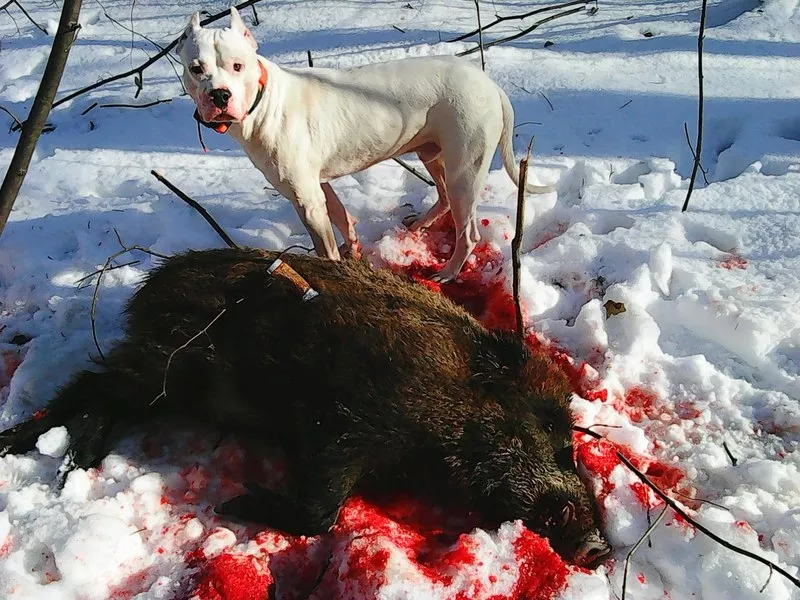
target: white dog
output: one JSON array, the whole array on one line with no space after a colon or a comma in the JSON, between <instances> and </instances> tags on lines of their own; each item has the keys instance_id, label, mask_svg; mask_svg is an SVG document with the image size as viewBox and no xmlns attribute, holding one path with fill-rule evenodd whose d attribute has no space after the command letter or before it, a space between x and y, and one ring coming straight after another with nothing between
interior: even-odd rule
<instances>
[{"instance_id":1,"label":"white dog","mask_svg":"<svg viewBox=\"0 0 800 600\"><path fill-rule=\"evenodd\" d=\"M357 251L358 243L353 220L328 182L393 157L412 152L419 156L436 184L438 199L428 212L409 226L413 230L426 228L450 210L455 224L456 244L450 260L434 278L442 282L455 279L480 238L476 218L476 205L498 143L506 171L516 184L518 175L512 144L514 113L506 93L472 62L451 57L427 57L404 59L340 70L321 68L282 68L257 54L257 43L235 8L231 8L231 28L219 29L201 28L199 13L193 14L177 49L184 68L184 83L197 108L197 120L233 137L274 188L293 203L312 239L318 256L340 260L331 219L346 241L341 251ZM553 188L528 185L527 192L548 193Z\"/></svg>"}]
</instances>

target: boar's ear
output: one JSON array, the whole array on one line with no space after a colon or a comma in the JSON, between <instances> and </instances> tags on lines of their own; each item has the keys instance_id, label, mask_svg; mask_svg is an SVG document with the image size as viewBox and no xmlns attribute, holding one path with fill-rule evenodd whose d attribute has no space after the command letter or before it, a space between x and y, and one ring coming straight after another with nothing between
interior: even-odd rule
<instances>
[{"instance_id":1,"label":"boar's ear","mask_svg":"<svg viewBox=\"0 0 800 600\"><path fill-rule=\"evenodd\" d=\"M527 359L526 349L513 334L503 332L489 332L480 334L475 340L474 372L473 379L483 384L502 383L508 383L518 377Z\"/></svg>"}]
</instances>

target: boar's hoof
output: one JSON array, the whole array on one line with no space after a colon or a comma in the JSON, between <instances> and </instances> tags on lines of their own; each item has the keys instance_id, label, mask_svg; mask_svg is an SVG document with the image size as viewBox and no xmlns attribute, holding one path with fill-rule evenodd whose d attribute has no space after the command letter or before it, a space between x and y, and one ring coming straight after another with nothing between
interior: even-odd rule
<instances>
[{"instance_id":1,"label":"boar's hoof","mask_svg":"<svg viewBox=\"0 0 800 600\"><path fill-rule=\"evenodd\" d=\"M293 536L315 536L330 531L338 516L340 506L333 511L318 518L311 515L313 511L300 502L296 502L284 495L249 483L244 483L248 492L224 502L215 508L216 514L235 520L248 521L263 524Z\"/></svg>"},{"instance_id":2,"label":"boar's hoof","mask_svg":"<svg viewBox=\"0 0 800 600\"><path fill-rule=\"evenodd\" d=\"M603 538L599 531L595 529L588 534L576 552L574 558L575 563L579 566L591 569L599 565L608 555L611 551L611 547Z\"/></svg>"},{"instance_id":3,"label":"boar's hoof","mask_svg":"<svg viewBox=\"0 0 800 600\"><path fill-rule=\"evenodd\" d=\"M109 451L108 444L109 434L114 422L110 416L95 412L81 412L67 422L66 426L71 438L64 459L56 475L56 486L58 490L62 489L70 472L76 469L88 469L97 467Z\"/></svg>"},{"instance_id":4,"label":"boar's hoof","mask_svg":"<svg viewBox=\"0 0 800 600\"><path fill-rule=\"evenodd\" d=\"M245 483L247 493L233 498L216 507L215 512L219 515L245 521L267 524L287 533L297 535L301 534L299 530L303 529L300 511L296 504L289 498L281 494L250 483Z\"/></svg>"}]
</instances>

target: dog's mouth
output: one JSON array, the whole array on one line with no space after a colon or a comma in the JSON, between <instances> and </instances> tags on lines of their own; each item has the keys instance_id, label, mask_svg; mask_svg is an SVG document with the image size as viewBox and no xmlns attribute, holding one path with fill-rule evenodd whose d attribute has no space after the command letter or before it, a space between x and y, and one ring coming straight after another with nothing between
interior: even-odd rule
<instances>
[{"instance_id":1,"label":"dog's mouth","mask_svg":"<svg viewBox=\"0 0 800 600\"><path fill-rule=\"evenodd\" d=\"M199 112L204 122L214 123L229 122L237 122L242 119L238 116L231 113L227 107L223 110L213 106L209 107L205 107L199 107Z\"/></svg>"},{"instance_id":2,"label":"dog's mouth","mask_svg":"<svg viewBox=\"0 0 800 600\"><path fill-rule=\"evenodd\" d=\"M237 121L238 119L232 115L228 113L223 111L218 114L210 119L210 122L226 122Z\"/></svg>"}]
</instances>

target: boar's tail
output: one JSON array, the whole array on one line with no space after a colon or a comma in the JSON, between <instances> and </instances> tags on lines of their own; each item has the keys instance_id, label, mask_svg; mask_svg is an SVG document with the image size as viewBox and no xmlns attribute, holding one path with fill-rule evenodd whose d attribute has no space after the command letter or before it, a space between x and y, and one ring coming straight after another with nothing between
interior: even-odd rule
<instances>
[{"instance_id":1,"label":"boar's tail","mask_svg":"<svg viewBox=\"0 0 800 600\"><path fill-rule=\"evenodd\" d=\"M518 185L519 179L519 171L514 154L513 147L514 113L513 108L508 97L504 91L498 87L498 92L502 106L503 120L503 129L500 140L500 150L505 169L511 179ZM541 194L555 191L555 188L548 186L542 186L526 184L526 191L530 193Z\"/></svg>"}]
</instances>

